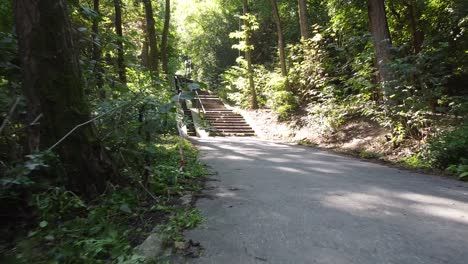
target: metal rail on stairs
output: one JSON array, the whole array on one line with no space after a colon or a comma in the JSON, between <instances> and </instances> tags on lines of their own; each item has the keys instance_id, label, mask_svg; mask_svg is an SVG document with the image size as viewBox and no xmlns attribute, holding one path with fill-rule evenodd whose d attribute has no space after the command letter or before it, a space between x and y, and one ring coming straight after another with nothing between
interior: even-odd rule
<instances>
[{"instance_id":1,"label":"metal rail on stairs","mask_svg":"<svg viewBox=\"0 0 468 264\"><path fill-rule=\"evenodd\" d=\"M206 112L204 107L202 103L197 90L195 90L195 92L197 96L198 104L197 102L198 108L199 112L200 111L200 107L201 107L202 113L205 114Z\"/></svg>"}]
</instances>

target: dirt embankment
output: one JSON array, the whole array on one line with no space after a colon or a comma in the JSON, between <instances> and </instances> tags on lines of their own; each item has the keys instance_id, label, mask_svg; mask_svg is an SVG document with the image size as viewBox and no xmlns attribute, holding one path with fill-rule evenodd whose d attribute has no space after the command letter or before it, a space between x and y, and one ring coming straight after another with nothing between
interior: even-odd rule
<instances>
[{"instance_id":1,"label":"dirt embankment","mask_svg":"<svg viewBox=\"0 0 468 264\"><path fill-rule=\"evenodd\" d=\"M417 147L416 143L401 144L396 148L391 139L390 131L380 126L375 122L361 118L357 119L348 120L333 131L321 133L317 131L321 130L307 125L303 117L298 117L288 121L279 121L277 114L271 110L266 109L256 110L248 110L233 108L238 112L242 114L246 120L254 129L258 137L270 140L276 140L286 142L294 142L307 145L312 145L337 151L357 155L363 158L378 158L384 160L395 162L402 158L412 155Z\"/></svg>"}]
</instances>

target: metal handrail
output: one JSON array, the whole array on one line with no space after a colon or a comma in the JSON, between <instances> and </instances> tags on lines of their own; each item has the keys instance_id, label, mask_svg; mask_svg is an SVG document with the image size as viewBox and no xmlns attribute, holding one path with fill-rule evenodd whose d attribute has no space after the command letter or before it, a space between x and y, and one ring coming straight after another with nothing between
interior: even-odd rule
<instances>
[{"instance_id":1,"label":"metal handrail","mask_svg":"<svg viewBox=\"0 0 468 264\"><path fill-rule=\"evenodd\" d=\"M197 90L195 90L195 92L197 96L198 101L198 105L201 106L203 114L207 113L206 112L204 107L202 103Z\"/></svg>"}]
</instances>

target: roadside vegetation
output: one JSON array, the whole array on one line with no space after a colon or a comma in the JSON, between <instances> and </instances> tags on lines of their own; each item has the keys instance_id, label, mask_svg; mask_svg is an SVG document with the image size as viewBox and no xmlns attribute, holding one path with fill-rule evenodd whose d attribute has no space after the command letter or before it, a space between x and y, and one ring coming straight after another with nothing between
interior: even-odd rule
<instances>
[{"instance_id":1,"label":"roadside vegetation","mask_svg":"<svg viewBox=\"0 0 468 264\"><path fill-rule=\"evenodd\" d=\"M205 167L198 162L196 149L185 139L179 139L178 124L185 121L177 105L176 88L173 81L175 73L185 74L184 60L180 55L174 30L167 15L171 2L147 1L40 1L34 5L29 1L3 1L0 5L0 104L1 111L0 146L0 263L143 263L144 257L136 254L134 248L144 241L150 232L158 232L169 250L183 242L182 230L196 226L203 220L198 212L178 198L201 190Z\"/></svg>"}]
</instances>

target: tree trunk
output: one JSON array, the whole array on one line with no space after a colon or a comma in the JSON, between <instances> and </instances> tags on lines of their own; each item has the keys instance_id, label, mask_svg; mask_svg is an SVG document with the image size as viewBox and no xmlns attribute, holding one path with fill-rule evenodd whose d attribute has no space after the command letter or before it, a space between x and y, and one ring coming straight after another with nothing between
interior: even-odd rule
<instances>
[{"instance_id":1,"label":"tree trunk","mask_svg":"<svg viewBox=\"0 0 468 264\"><path fill-rule=\"evenodd\" d=\"M116 43L118 48L117 57L118 55L117 62L119 80L123 83L127 83L126 72L126 67L124 61L124 49L122 39L123 39L122 26L122 4L121 0L113 0L115 12L115 25L116 33L119 38Z\"/></svg>"},{"instance_id":2,"label":"tree trunk","mask_svg":"<svg viewBox=\"0 0 468 264\"><path fill-rule=\"evenodd\" d=\"M252 58L250 44L250 31L247 31L246 34L245 43L247 47L245 51L245 56L247 63L247 71L249 83L249 88L251 95L251 108L254 109L258 109L258 104L254 81L254 75L252 63ZM243 11L244 15L249 13L248 2L248 0L243 0ZM244 20L244 24L246 28L249 28L248 23L250 22L246 20Z\"/></svg>"},{"instance_id":3,"label":"tree trunk","mask_svg":"<svg viewBox=\"0 0 468 264\"><path fill-rule=\"evenodd\" d=\"M162 64L163 70L167 75L168 73L168 59L169 61L168 52L168 42L170 23L171 10L170 5L170 0L166 0L165 9L165 17L163 33L162 37L161 52Z\"/></svg>"},{"instance_id":4,"label":"tree trunk","mask_svg":"<svg viewBox=\"0 0 468 264\"><path fill-rule=\"evenodd\" d=\"M44 132L41 138L41 145L49 146L55 143L77 125L90 119L90 110L85 100L78 56L73 44L71 24L68 15L67 6L65 0L15 0L15 8L16 26L19 45L19 51L24 79L23 85L28 101L33 103L40 102L41 110L43 114L41 121L41 128ZM116 171L111 160L104 150L96 135L95 127L90 123L77 130L59 145L57 149L64 166L69 188L78 193L90 197L104 191L108 178L116 175Z\"/></svg>"},{"instance_id":5,"label":"tree trunk","mask_svg":"<svg viewBox=\"0 0 468 264\"><path fill-rule=\"evenodd\" d=\"M152 6L151 0L143 0L144 5L145 9L146 25L146 31L148 40L149 58L148 62L149 68L156 76L159 74L158 51L157 48L157 40L155 27L155 23Z\"/></svg>"},{"instance_id":6,"label":"tree trunk","mask_svg":"<svg viewBox=\"0 0 468 264\"><path fill-rule=\"evenodd\" d=\"M384 99L388 99L393 92L389 85L387 85L392 79L392 75L390 70L388 67L388 63L390 59L390 49L392 44L386 16L384 0L368 0L368 14L370 23L370 27L373 38L375 54L375 61L378 72L379 81L383 84L384 89L383 90Z\"/></svg>"},{"instance_id":7,"label":"tree trunk","mask_svg":"<svg viewBox=\"0 0 468 264\"><path fill-rule=\"evenodd\" d=\"M284 44L283 35L280 18L277 5L277 1L275 0L270 0L272 6L273 16L276 26L277 30L278 44L279 56L281 68L281 72L282 76L286 78L286 90L290 90L287 84L287 71L285 55Z\"/></svg>"},{"instance_id":8,"label":"tree trunk","mask_svg":"<svg viewBox=\"0 0 468 264\"><path fill-rule=\"evenodd\" d=\"M301 36L303 39L308 39L310 36L309 31L309 27L307 15L307 7L306 0L298 0L299 22L300 26Z\"/></svg>"},{"instance_id":9,"label":"tree trunk","mask_svg":"<svg viewBox=\"0 0 468 264\"><path fill-rule=\"evenodd\" d=\"M96 86L98 90L100 99L105 99L106 97L105 91L103 88L103 80L101 62L100 38L99 35L99 20L95 18L93 21L92 28L93 51L93 59L95 64L94 69L94 74L96 81ZM94 11L98 14L100 14L100 0L93 0L94 7Z\"/></svg>"},{"instance_id":10,"label":"tree trunk","mask_svg":"<svg viewBox=\"0 0 468 264\"><path fill-rule=\"evenodd\" d=\"M143 41L142 45L141 58L141 62L142 66L149 68L149 53L148 40L146 32L146 21L143 21L142 26L142 31L145 32Z\"/></svg>"},{"instance_id":11,"label":"tree trunk","mask_svg":"<svg viewBox=\"0 0 468 264\"><path fill-rule=\"evenodd\" d=\"M415 4L413 0L405 4L407 6L410 26L413 40L413 50L415 54L417 54L422 50L422 46L424 39L424 35L423 31L419 28L419 20L420 16L418 10L417 12L416 2Z\"/></svg>"}]
</instances>

